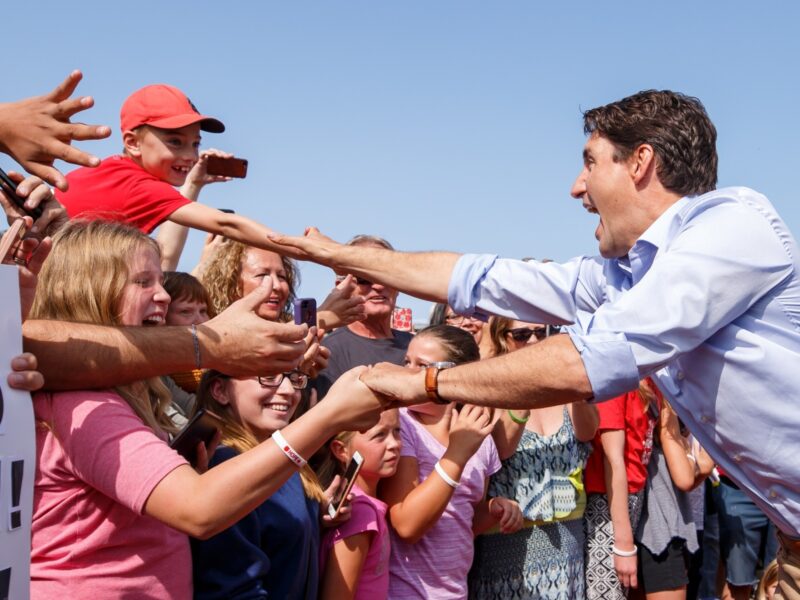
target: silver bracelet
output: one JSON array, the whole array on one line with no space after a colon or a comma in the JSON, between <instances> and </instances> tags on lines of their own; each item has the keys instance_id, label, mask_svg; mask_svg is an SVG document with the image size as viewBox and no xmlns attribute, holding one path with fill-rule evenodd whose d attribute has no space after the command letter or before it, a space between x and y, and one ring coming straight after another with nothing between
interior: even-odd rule
<instances>
[{"instance_id":1,"label":"silver bracelet","mask_svg":"<svg viewBox=\"0 0 800 600\"><path fill-rule=\"evenodd\" d=\"M638 548L634 545L634 549L626 551L621 550L614 545L612 545L612 552L616 555L622 557L631 557L636 556L638 552Z\"/></svg>"},{"instance_id":2,"label":"silver bracelet","mask_svg":"<svg viewBox=\"0 0 800 600\"><path fill-rule=\"evenodd\" d=\"M290 461L294 463L299 468L303 468L306 464L307 461L292 447L279 430L275 430L271 436L273 440Z\"/></svg>"},{"instance_id":3,"label":"silver bracelet","mask_svg":"<svg viewBox=\"0 0 800 600\"><path fill-rule=\"evenodd\" d=\"M200 347L199 340L197 334L196 325L193 323L191 326L192 333L195 357L196 369L201 369L201 362Z\"/></svg>"},{"instance_id":4,"label":"silver bracelet","mask_svg":"<svg viewBox=\"0 0 800 600\"><path fill-rule=\"evenodd\" d=\"M438 461L434 467L436 472L442 479L445 483L454 489L458 487L460 482L453 479L447 474Z\"/></svg>"}]
</instances>

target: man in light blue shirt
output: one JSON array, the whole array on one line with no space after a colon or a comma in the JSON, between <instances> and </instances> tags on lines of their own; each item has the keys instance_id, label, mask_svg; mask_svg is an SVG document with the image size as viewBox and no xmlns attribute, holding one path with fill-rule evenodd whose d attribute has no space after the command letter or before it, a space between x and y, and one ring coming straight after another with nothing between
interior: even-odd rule
<instances>
[{"instance_id":1,"label":"man in light blue shirt","mask_svg":"<svg viewBox=\"0 0 800 600\"><path fill-rule=\"evenodd\" d=\"M458 314L486 316L497 314L532 322L573 325L569 336L555 336L518 352L445 371L411 372L381 364L362 377L371 388L405 404L437 399L511 408L530 408L587 399L604 400L636 388L640 379L650 375L698 440L784 533L784 594L799 593L800 557L800 537L800 368L800 285L797 243L766 197L746 188L716 189L716 132L699 100L675 93L649 91L585 112L584 166L570 193L600 219L596 232L601 257L580 257L564 264L523 262L489 256L431 253L353 252L311 230L304 238L277 237L290 254L362 276L427 299L448 302Z\"/></svg>"}]
</instances>

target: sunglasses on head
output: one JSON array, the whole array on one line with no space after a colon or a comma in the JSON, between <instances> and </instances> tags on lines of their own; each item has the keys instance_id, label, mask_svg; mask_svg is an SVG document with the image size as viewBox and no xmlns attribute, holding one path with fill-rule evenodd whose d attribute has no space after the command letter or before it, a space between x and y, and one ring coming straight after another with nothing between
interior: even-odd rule
<instances>
[{"instance_id":1,"label":"sunglasses on head","mask_svg":"<svg viewBox=\"0 0 800 600\"><path fill-rule=\"evenodd\" d=\"M536 337L537 341L540 341L552 335L558 334L561 330L561 326L547 325L533 328L529 327L523 327L507 330L506 334L511 336L516 342L527 342L532 336Z\"/></svg>"}]
</instances>

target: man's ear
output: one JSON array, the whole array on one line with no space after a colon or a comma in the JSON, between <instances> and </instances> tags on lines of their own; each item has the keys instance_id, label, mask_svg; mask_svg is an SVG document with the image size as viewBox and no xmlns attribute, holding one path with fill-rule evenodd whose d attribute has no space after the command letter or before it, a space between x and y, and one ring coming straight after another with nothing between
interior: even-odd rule
<instances>
[{"instance_id":1,"label":"man's ear","mask_svg":"<svg viewBox=\"0 0 800 600\"><path fill-rule=\"evenodd\" d=\"M140 136L138 131L131 130L123 132L123 143L124 149L127 155L137 158L140 158L141 154L140 141Z\"/></svg>"},{"instance_id":2,"label":"man's ear","mask_svg":"<svg viewBox=\"0 0 800 600\"><path fill-rule=\"evenodd\" d=\"M633 152L629 158L629 168L634 184L638 186L647 180L651 176L655 174L656 156L653 147L649 144L640 144Z\"/></svg>"}]
</instances>

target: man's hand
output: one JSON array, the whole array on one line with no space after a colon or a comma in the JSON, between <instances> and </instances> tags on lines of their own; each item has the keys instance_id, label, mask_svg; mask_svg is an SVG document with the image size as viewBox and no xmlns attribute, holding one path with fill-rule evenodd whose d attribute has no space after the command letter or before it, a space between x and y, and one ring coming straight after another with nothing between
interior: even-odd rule
<instances>
[{"instance_id":1,"label":"man's hand","mask_svg":"<svg viewBox=\"0 0 800 600\"><path fill-rule=\"evenodd\" d=\"M201 344L201 359L203 367L210 367L235 377L276 374L290 371L297 368L306 350L305 338L308 332L307 325L281 324L261 319L256 313L257 308L268 299L272 289L272 278L264 278L264 282L249 294L236 302L215 318L196 327Z\"/></svg>"},{"instance_id":2,"label":"man's hand","mask_svg":"<svg viewBox=\"0 0 800 600\"><path fill-rule=\"evenodd\" d=\"M275 232L268 235L269 240L281 248L277 252L295 259L310 261L333 267L333 254L336 248L343 246L324 235L316 227L310 227L305 230L305 235L301 237L289 236Z\"/></svg>"},{"instance_id":3,"label":"man's hand","mask_svg":"<svg viewBox=\"0 0 800 600\"><path fill-rule=\"evenodd\" d=\"M352 275L348 275L336 285L332 292L328 295L319 308L318 313L318 320L320 327L328 330L366 319L365 308L365 297L357 294L357 287Z\"/></svg>"},{"instance_id":4,"label":"man's hand","mask_svg":"<svg viewBox=\"0 0 800 600\"><path fill-rule=\"evenodd\" d=\"M55 158L74 164L93 167L99 165L99 158L74 148L70 145L73 140L90 140L106 138L112 133L109 127L69 122L72 116L93 106L94 102L91 97L70 98L83 76L76 69L61 84L48 94L9 103L0 104L0 151L10 155L27 171L63 191L68 187L66 177L52 166Z\"/></svg>"},{"instance_id":5,"label":"man's hand","mask_svg":"<svg viewBox=\"0 0 800 600\"><path fill-rule=\"evenodd\" d=\"M11 171L7 174L17 185L17 195L25 200L25 207L30 210L41 206L43 213L28 229L33 236L38 237L45 235L52 235L63 225L68 221L68 216L64 208L55 198L50 187L43 182L39 177L31 176L26 178L20 173ZM0 204L7 216L9 223L18 218L26 218L27 213L18 206L0 190Z\"/></svg>"},{"instance_id":6,"label":"man's hand","mask_svg":"<svg viewBox=\"0 0 800 600\"><path fill-rule=\"evenodd\" d=\"M429 401L426 393L424 380L425 374L424 370L418 370L401 367L390 363L379 363L363 373L361 379L372 391L384 397L392 403L392 407L413 405Z\"/></svg>"},{"instance_id":7,"label":"man's hand","mask_svg":"<svg viewBox=\"0 0 800 600\"><path fill-rule=\"evenodd\" d=\"M23 354L13 358L11 364L12 371L8 376L7 381L10 387L25 391L34 391L43 387L44 383L44 376L37 370L38 366L36 357L30 353L23 353Z\"/></svg>"},{"instance_id":8,"label":"man's hand","mask_svg":"<svg viewBox=\"0 0 800 600\"><path fill-rule=\"evenodd\" d=\"M312 378L316 378L320 371L327 367L331 352L329 348L321 346L320 342L324 334L324 330L319 330L315 327L311 327L305 339L306 349L300 365L299 370Z\"/></svg>"}]
</instances>

